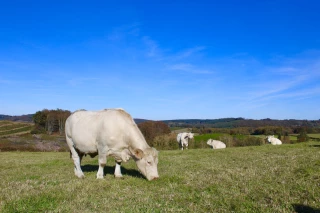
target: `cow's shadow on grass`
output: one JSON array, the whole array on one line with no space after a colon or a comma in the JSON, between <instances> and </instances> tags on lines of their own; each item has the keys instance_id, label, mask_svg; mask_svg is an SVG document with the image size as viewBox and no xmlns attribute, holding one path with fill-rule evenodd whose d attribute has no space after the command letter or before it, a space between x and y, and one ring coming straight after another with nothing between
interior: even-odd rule
<instances>
[{"instance_id":1,"label":"cow's shadow on grass","mask_svg":"<svg viewBox=\"0 0 320 213\"><path fill-rule=\"evenodd\" d=\"M320 145L310 145L310 147L313 147L320 148Z\"/></svg>"},{"instance_id":2,"label":"cow's shadow on grass","mask_svg":"<svg viewBox=\"0 0 320 213\"><path fill-rule=\"evenodd\" d=\"M126 169L125 167L121 166L121 171L122 175L126 175L138 178L141 178L145 179L145 178L138 170L132 169ZM99 165L95 165L85 164L87 165L82 165L81 168L83 172L97 172L99 167L97 166ZM105 166L104 169L104 174L107 175L114 175L115 166Z\"/></svg>"},{"instance_id":3,"label":"cow's shadow on grass","mask_svg":"<svg viewBox=\"0 0 320 213\"><path fill-rule=\"evenodd\" d=\"M304 205L300 204L292 204L292 205L294 209L297 213L320 213L320 209L316 209L309 206Z\"/></svg>"}]
</instances>

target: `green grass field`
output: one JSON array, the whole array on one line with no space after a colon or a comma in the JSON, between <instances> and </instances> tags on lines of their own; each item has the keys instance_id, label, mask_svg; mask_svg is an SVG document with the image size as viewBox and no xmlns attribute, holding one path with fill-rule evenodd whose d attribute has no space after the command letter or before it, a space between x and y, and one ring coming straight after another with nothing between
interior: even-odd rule
<instances>
[{"instance_id":1,"label":"green grass field","mask_svg":"<svg viewBox=\"0 0 320 213\"><path fill-rule=\"evenodd\" d=\"M79 179L74 176L73 165L68 152L0 152L0 212L271 212L306 212L320 209L320 142L309 142L309 143L289 144L278 146L267 145L246 147L236 147L223 150L199 149L164 151L159 152L159 163L158 167L160 179L150 182L143 178L137 170L135 163L131 160L123 165L122 172L125 178L116 180L113 176L115 162L110 157L105 170L106 175L104 180L96 180L97 164L97 158L86 157L81 163L86 179Z\"/></svg>"},{"instance_id":2,"label":"green grass field","mask_svg":"<svg viewBox=\"0 0 320 213\"><path fill-rule=\"evenodd\" d=\"M213 133L209 134L205 134L194 136L194 139L196 142L201 141L207 141L209 139L213 139L218 140L220 136L226 135L227 134L219 133Z\"/></svg>"},{"instance_id":3,"label":"green grass field","mask_svg":"<svg viewBox=\"0 0 320 213\"><path fill-rule=\"evenodd\" d=\"M320 139L320 134L308 134L309 137L314 138Z\"/></svg>"}]
</instances>

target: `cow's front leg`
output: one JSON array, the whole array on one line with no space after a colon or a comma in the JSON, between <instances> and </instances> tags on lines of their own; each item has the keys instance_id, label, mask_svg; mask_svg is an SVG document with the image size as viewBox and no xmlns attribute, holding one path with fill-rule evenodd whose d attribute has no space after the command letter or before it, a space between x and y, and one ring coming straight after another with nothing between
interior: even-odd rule
<instances>
[{"instance_id":1,"label":"cow's front leg","mask_svg":"<svg viewBox=\"0 0 320 213\"><path fill-rule=\"evenodd\" d=\"M119 162L116 161L116 163L114 175L116 178L122 178L123 177L121 171L121 161Z\"/></svg>"},{"instance_id":2,"label":"cow's front leg","mask_svg":"<svg viewBox=\"0 0 320 213\"><path fill-rule=\"evenodd\" d=\"M188 144L189 143L185 144L186 148L184 149L188 149Z\"/></svg>"},{"instance_id":3,"label":"cow's front leg","mask_svg":"<svg viewBox=\"0 0 320 213\"><path fill-rule=\"evenodd\" d=\"M97 174L97 179L103 179L104 173L104 168L106 164L107 159L106 158L106 154L100 153L99 156L99 168Z\"/></svg>"}]
</instances>

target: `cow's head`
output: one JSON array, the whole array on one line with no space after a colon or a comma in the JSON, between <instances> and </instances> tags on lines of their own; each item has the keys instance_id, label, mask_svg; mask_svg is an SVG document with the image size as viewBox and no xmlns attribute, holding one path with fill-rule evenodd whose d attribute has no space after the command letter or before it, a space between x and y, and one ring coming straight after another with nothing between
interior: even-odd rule
<instances>
[{"instance_id":1,"label":"cow's head","mask_svg":"<svg viewBox=\"0 0 320 213\"><path fill-rule=\"evenodd\" d=\"M132 155L133 155L133 159L135 160L139 170L149 181L152 180L159 178L157 167L158 163L158 151L154 148L148 148L144 150L138 149L129 149Z\"/></svg>"},{"instance_id":2,"label":"cow's head","mask_svg":"<svg viewBox=\"0 0 320 213\"><path fill-rule=\"evenodd\" d=\"M194 133L190 133L192 132L188 133L187 134L189 139L193 139L194 135Z\"/></svg>"},{"instance_id":3,"label":"cow's head","mask_svg":"<svg viewBox=\"0 0 320 213\"><path fill-rule=\"evenodd\" d=\"M270 135L265 138L269 141L267 142L271 142L271 139L274 138L274 135Z\"/></svg>"}]
</instances>

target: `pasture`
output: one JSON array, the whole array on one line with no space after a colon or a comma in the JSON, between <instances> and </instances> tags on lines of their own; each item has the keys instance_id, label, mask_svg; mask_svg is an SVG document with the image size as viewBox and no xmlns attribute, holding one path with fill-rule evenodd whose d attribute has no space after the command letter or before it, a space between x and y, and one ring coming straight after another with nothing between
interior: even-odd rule
<instances>
[{"instance_id":1,"label":"pasture","mask_svg":"<svg viewBox=\"0 0 320 213\"><path fill-rule=\"evenodd\" d=\"M74 176L73 165L68 152L0 152L0 212L273 212L312 212L320 209L320 142L309 142L296 144L286 144L279 146L268 145L244 147L234 147L223 150L199 149L160 151L158 169L160 177L158 180L149 182L140 175L133 160L122 164L123 179L115 179L113 175L115 163L110 157L105 170L106 177L102 180L96 180L97 164L97 158L84 157L82 164L85 178L80 180Z\"/></svg>"},{"instance_id":2,"label":"pasture","mask_svg":"<svg viewBox=\"0 0 320 213\"><path fill-rule=\"evenodd\" d=\"M19 135L23 134L30 133L30 131L33 127L34 125L33 123L19 122L6 121L4 120L5 121L0 121L0 138L2 137L6 137L10 136Z\"/></svg>"}]
</instances>

